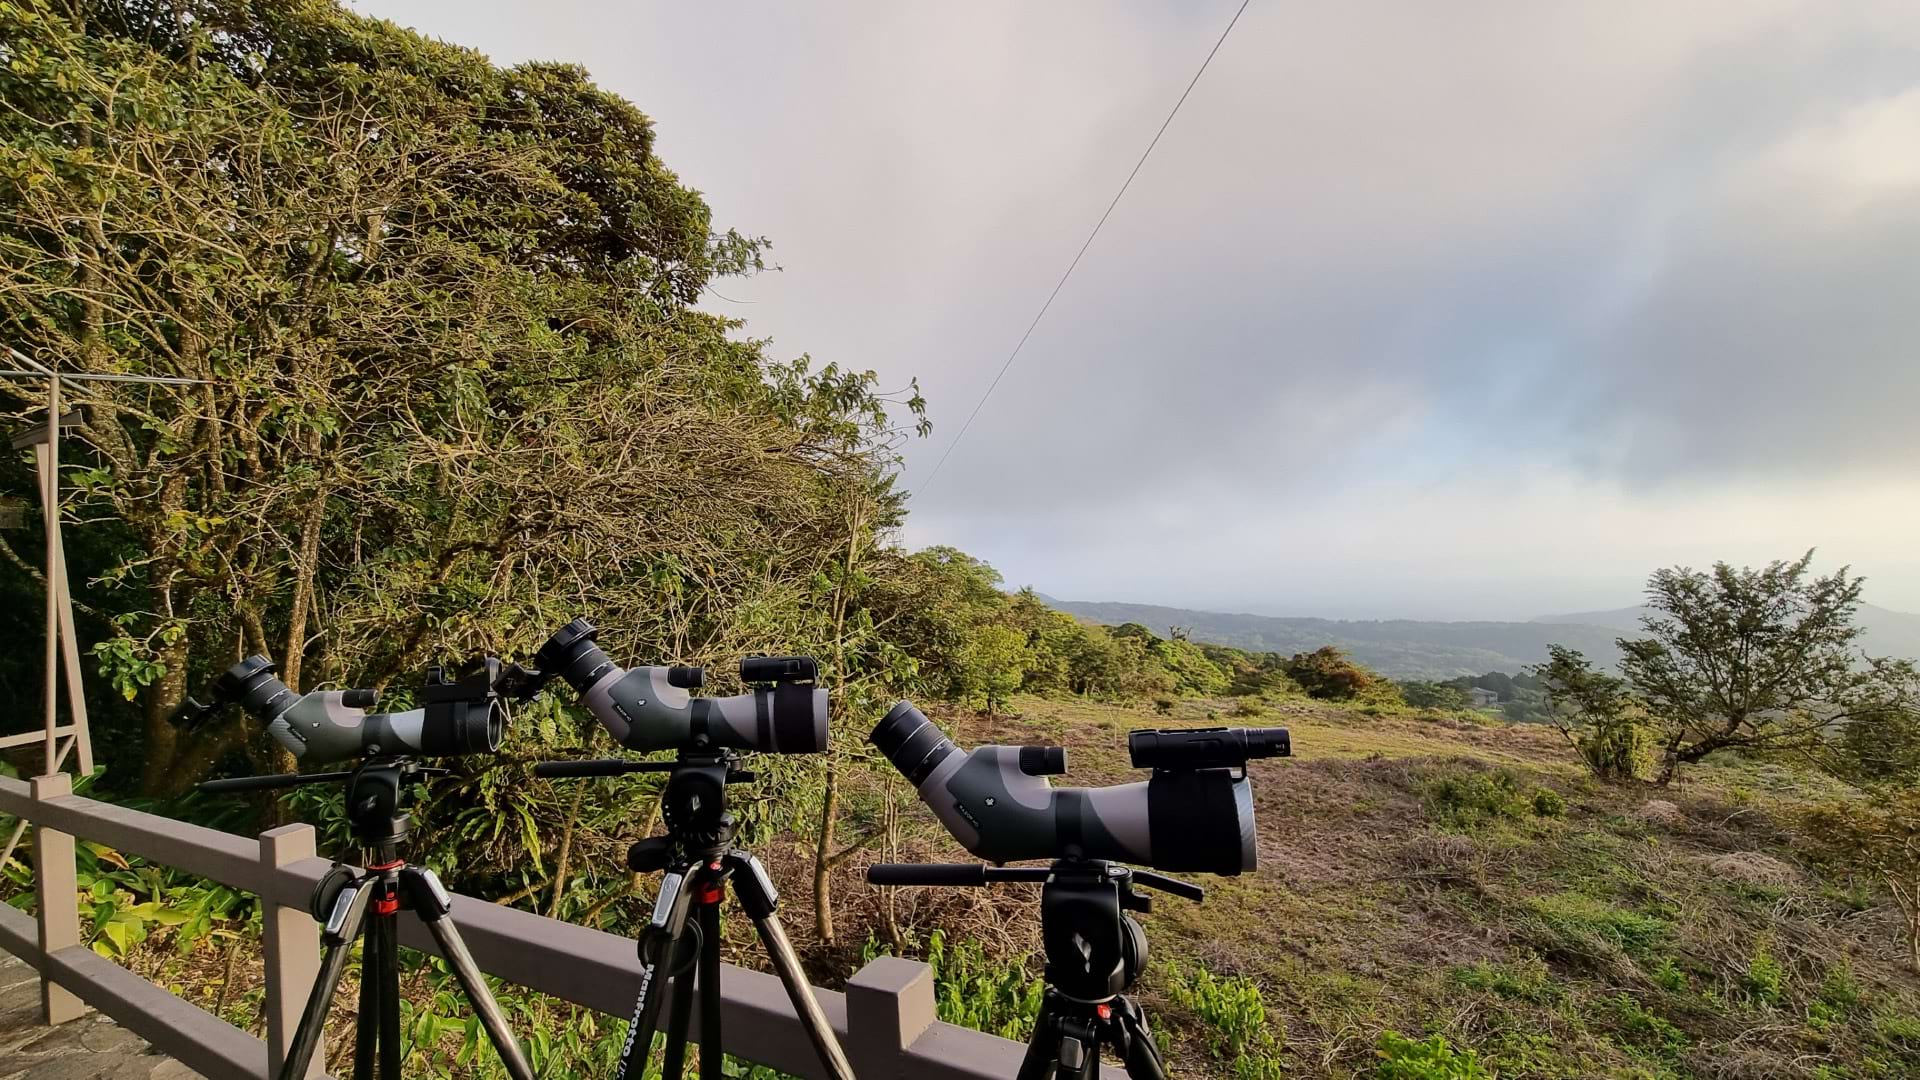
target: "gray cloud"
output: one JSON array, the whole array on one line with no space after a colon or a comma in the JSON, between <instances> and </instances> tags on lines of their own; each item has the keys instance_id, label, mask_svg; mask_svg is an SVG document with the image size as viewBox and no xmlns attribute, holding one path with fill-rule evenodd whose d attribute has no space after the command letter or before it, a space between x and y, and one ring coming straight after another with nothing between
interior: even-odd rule
<instances>
[{"instance_id":1,"label":"gray cloud","mask_svg":"<svg viewBox=\"0 0 1920 1080\"><path fill-rule=\"evenodd\" d=\"M959 543L1056 594L1334 613L1516 615L1624 601L1653 564L1773 556L1816 544L1875 573L1878 601L1920 608L1919 530L1899 481L1920 463L1913 258L1920 207L1920 19L1909 5L1781 3L1253 5L1049 316L915 512L910 539ZM718 221L771 236L783 272L721 285L711 307L743 317L777 349L923 379L940 429L909 452L908 483L921 484L1234 5L748 8L375 2L359 5L501 59L576 59L657 119L662 155L714 204Z\"/></svg>"}]
</instances>

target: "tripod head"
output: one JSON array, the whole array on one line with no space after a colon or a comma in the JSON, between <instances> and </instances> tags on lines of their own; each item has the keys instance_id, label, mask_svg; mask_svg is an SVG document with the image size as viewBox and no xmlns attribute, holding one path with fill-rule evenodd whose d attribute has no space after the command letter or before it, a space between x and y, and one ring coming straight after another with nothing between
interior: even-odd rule
<instances>
[{"instance_id":1,"label":"tripod head","mask_svg":"<svg viewBox=\"0 0 1920 1080\"><path fill-rule=\"evenodd\" d=\"M1200 886L1149 870L1135 869L1106 860L1060 860L1047 867L995 867L978 864L878 864L868 867L867 880L876 885L981 887L1006 883L1042 883L1041 919L1047 983L1064 996L1079 1002L1100 1003L1125 993L1148 964L1148 945L1143 928L1128 913L1151 911L1151 897L1134 890L1137 885L1201 903L1205 892Z\"/></svg>"},{"instance_id":2,"label":"tripod head","mask_svg":"<svg viewBox=\"0 0 1920 1080\"><path fill-rule=\"evenodd\" d=\"M640 762L615 759L540 762L534 766L534 775L546 778L594 777L646 772L668 773L661 811L669 835L636 841L629 853L629 866L637 872L650 872L667 866L676 851L691 855L720 855L730 846L736 821L729 811L726 788L755 779L755 772L741 767L742 755L730 748L681 749L673 761Z\"/></svg>"},{"instance_id":3,"label":"tripod head","mask_svg":"<svg viewBox=\"0 0 1920 1080\"><path fill-rule=\"evenodd\" d=\"M408 757L374 755L352 770L301 774L287 774L214 779L197 785L198 790L208 793L228 793L272 790L334 782L343 783L346 816L357 842L363 849L388 856L409 835L410 817L401 807L405 792L434 776L447 775L448 769L423 765Z\"/></svg>"}]
</instances>

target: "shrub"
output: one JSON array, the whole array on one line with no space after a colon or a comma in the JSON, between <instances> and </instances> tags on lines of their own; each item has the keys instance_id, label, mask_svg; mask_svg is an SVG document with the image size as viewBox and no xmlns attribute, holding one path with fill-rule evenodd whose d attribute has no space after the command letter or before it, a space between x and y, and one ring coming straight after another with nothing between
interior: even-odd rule
<instances>
[{"instance_id":1,"label":"shrub","mask_svg":"<svg viewBox=\"0 0 1920 1080\"><path fill-rule=\"evenodd\" d=\"M1429 784L1426 791L1430 813L1443 824L1464 828L1471 828L1496 818L1521 819L1528 816L1559 817L1565 812L1565 800L1550 788L1538 787L1524 793L1516 776L1504 769L1490 773L1456 773L1443 776Z\"/></svg>"},{"instance_id":2,"label":"shrub","mask_svg":"<svg viewBox=\"0 0 1920 1080\"><path fill-rule=\"evenodd\" d=\"M1172 713L1176 703L1171 697L1156 697L1153 702L1153 706L1156 712L1162 715L1169 715Z\"/></svg>"},{"instance_id":3,"label":"shrub","mask_svg":"<svg viewBox=\"0 0 1920 1080\"><path fill-rule=\"evenodd\" d=\"M1376 1080L1494 1080L1494 1073L1478 1062L1477 1055L1473 1050L1457 1050L1451 1047L1443 1036L1436 1034L1424 1040L1416 1040L1390 1030L1383 1033L1376 1052L1381 1061L1375 1072Z\"/></svg>"},{"instance_id":4,"label":"shrub","mask_svg":"<svg viewBox=\"0 0 1920 1080\"><path fill-rule=\"evenodd\" d=\"M1205 1029L1209 1053L1218 1059L1235 1062L1235 1075L1246 1080L1276 1080L1285 1075L1277 1058L1285 1037L1274 1032L1259 986L1244 977L1219 978L1203 967L1188 968L1178 964L1169 964L1166 970L1168 996L1200 1020Z\"/></svg>"},{"instance_id":5,"label":"shrub","mask_svg":"<svg viewBox=\"0 0 1920 1080\"><path fill-rule=\"evenodd\" d=\"M1040 1007L1045 984L1031 976L1024 962L991 959L977 940L967 939L951 946L943 932L936 930L929 935L925 958L934 975L937 1012L940 1020L1018 1041L1028 1037ZM871 937L862 950L862 964L888 951Z\"/></svg>"},{"instance_id":6,"label":"shrub","mask_svg":"<svg viewBox=\"0 0 1920 1080\"><path fill-rule=\"evenodd\" d=\"M1310 653L1295 654L1284 665L1285 673L1311 697L1328 700L1344 700L1353 698L1377 681L1374 675L1354 662L1336 646L1325 646Z\"/></svg>"},{"instance_id":7,"label":"shrub","mask_svg":"<svg viewBox=\"0 0 1920 1080\"><path fill-rule=\"evenodd\" d=\"M1771 954L1764 940L1759 945L1749 962L1742 981L1745 988L1755 1001L1768 1005L1776 1005L1784 999L1785 969Z\"/></svg>"},{"instance_id":8,"label":"shrub","mask_svg":"<svg viewBox=\"0 0 1920 1080\"><path fill-rule=\"evenodd\" d=\"M1619 994L1607 1000L1620 1024L1622 1032L1630 1041L1669 1056L1676 1055L1685 1050L1689 1042L1687 1035L1669 1021L1646 1009L1627 994Z\"/></svg>"}]
</instances>

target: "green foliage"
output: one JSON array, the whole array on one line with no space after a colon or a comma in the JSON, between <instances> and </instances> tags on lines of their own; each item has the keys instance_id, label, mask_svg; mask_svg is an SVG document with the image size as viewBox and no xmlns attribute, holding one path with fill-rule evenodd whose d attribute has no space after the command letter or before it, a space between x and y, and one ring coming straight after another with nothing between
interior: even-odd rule
<instances>
[{"instance_id":1,"label":"green foliage","mask_svg":"<svg viewBox=\"0 0 1920 1080\"><path fill-rule=\"evenodd\" d=\"M1567 891L1527 899L1525 908L1563 948L1585 955L1599 955L1610 949L1618 949L1634 955L1648 956L1670 935L1671 925L1666 919L1621 908L1578 892Z\"/></svg>"},{"instance_id":2,"label":"green foliage","mask_svg":"<svg viewBox=\"0 0 1920 1080\"><path fill-rule=\"evenodd\" d=\"M1465 709L1472 705L1466 692L1458 687L1427 681L1409 680L1398 683L1403 698L1408 705L1420 708L1447 710Z\"/></svg>"},{"instance_id":3,"label":"green foliage","mask_svg":"<svg viewBox=\"0 0 1920 1080\"><path fill-rule=\"evenodd\" d=\"M1241 976L1218 978L1204 966L1169 964L1164 971L1168 996L1202 1022L1209 1053L1217 1060L1234 1063L1235 1076L1251 1080L1268 1080L1286 1075L1277 1056L1284 1044L1284 1033L1275 1029L1258 984Z\"/></svg>"},{"instance_id":4,"label":"green foliage","mask_svg":"<svg viewBox=\"0 0 1920 1080\"><path fill-rule=\"evenodd\" d=\"M135 950L149 943L164 944L178 955L190 955L212 938L233 938L259 917L255 899L234 889L134 857L128 857L106 845L81 839L75 843L75 861L83 936L90 947L101 956L124 962ZM9 885L10 903L27 911L34 908L33 876L25 852L31 849L30 838L0 874Z\"/></svg>"},{"instance_id":5,"label":"green foliage","mask_svg":"<svg viewBox=\"0 0 1920 1080\"><path fill-rule=\"evenodd\" d=\"M1026 673L1027 643L1025 634L1009 626L990 624L976 628L958 656L959 679L958 688L965 697L980 699L990 712L1003 705L1009 697L1020 689Z\"/></svg>"},{"instance_id":6,"label":"green foliage","mask_svg":"<svg viewBox=\"0 0 1920 1080\"><path fill-rule=\"evenodd\" d=\"M1375 1080L1494 1080L1494 1073L1480 1063L1475 1051L1452 1048L1443 1035L1436 1034L1419 1041L1389 1029L1381 1035L1376 1054L1380 1060L1374 1072Z\"/></svg>"},{"instance_id":7,"label":"green foliage","mask_svg":"<svg viewBox=\"0 0 1920 1080\"><path fill-rule=\"evenodd\" d=\"M1484 772L1451 771L1429 782L1425 787L1428 812L1439 823L1456 828L1471 829L1495 819L1522 819L1530 816L1557 817L1565 813L1564 799L1550 789L1537 786L1528 791L1511 771L1502 769Z\"/></svg>"},{"instance_id":8,"label":"green foliage","mask_svg":"<svg viewBox=\"0 0 1920 1080\"><path fill-rule=\"evenodd\" d=\"M1573 744L1582 762L1599 779L1616 782L1635 780L1652 761L1652 736L1623 679L1595 670L1580 652L1551 644L1549 662L1533 670L1536 677L1544 684L1550 719Z\"/></svg>"},{"instance_id":9,"label":"green foliage","mask_svg":"<svg viewBox=\"0 0 1920 1080\"><path fill-rule=\"evenodd\" d=\"M1780 1004L1785 999L1786 970L1782 964L1772 956L1767 944L1763 939L1747 964L1742 979L1743 988L1758 1003L1771 1006Z\"/></svg>"},{"instance_id":10,"label":"green foliage","mask_svg":"<svg viewBox=\"0 0 1920 1080\"><path fill-rule=\"evenodd\" d=\"M1458 985L1495 994L1501 998L1538 1004L1549 1004L1561 999L1563 992L1542 958L1529 952L1522 960L1506 963L1484 961L1454 969L1451 978Z\"/></svg>"},{"instance_id":11,"label":"green foliage","mask_svg":"<svg viewBox=\"0 0 1920 1080\"><path fill-rule=\"evenodd\" d=\"M1354 662L1337 647L1328 645L1308 653L1295 654L1285 664L1285 672L1310 697L1329 700L1348 700L1359 695L1375 682L1377 677Z\"/></svg>"},{"instance_id":12,"label":"green foliage","mask_svg":"<svg viewBox=\"0 0 1920 1080\"><path fill-rule=\"evenodd\" d=\"M1868 799L1848 799L1817 806L1800 814L1801 834L1806 837L1816 857L1832 870L1879 880L1893 896L1902 918L1906 959L1910 969L1920 973L1920 787L1882 791Z\"/></svg>"},{"instance_id":13,"label":"green foliage","mask_svg":"<svg viewBox=\"0 0 1920 1080\"><path fill-rule=\"evenodd\" d=\"M1607 998L1605 1003L1612 1013L1624 1036L1630 1041L1664 1056L1676 1056L1687 1048L1690 1041L1685 1033L1666 1019L1647 1009L1629 995L1623 993Z\"/></svg>"},{"instance_id":14,"label":"green foliage","mask_svg":"<svg viewBox=\"0 0 1920 1080\"><path fill-rule=\"evenodd\" d=\"M1044 994L1044 982L1034 976L1025 962L992 959L977 939L966 939L952 945L943 931L929 933L923 958L934 974L937 1012L942 1021L1020 1041L1029 1037ZM862 965L888 951L877 939L869 938L861 952Z\"/></svg>"}]
</instances>

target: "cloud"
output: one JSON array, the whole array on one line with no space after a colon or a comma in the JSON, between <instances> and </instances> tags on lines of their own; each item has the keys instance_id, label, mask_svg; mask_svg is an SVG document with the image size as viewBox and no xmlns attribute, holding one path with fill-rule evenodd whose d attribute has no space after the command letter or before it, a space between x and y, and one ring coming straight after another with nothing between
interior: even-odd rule
<instances>
[{"instance_id":1,"label":"cloud","mask_svg":"<svg viewBox=\"0 0 1920 1080\"><path fill-rule=\"evenodd\" d=\"M1920 224L1920 15L1907 3L1253 5L979 419L915 508L910 538L965 545L1020 580L1063 595L1339 613L1520 614L1625 602L1647 569L1671 559L1783 555L1814 544L1876 572L1879 602L1920 608L1917 530L1899 484L1920 463L1915 250ZM722 284L712 308L742 317L783 356L804 352L925 386L938 430L909 449L907 482L919 488L1235 6L837 5L794 9L369 1L357 6L513 60L574 59L657 119L662 156L712 201L718 221L772 237L783 272Z\"/></svg>"}]
</instances>

